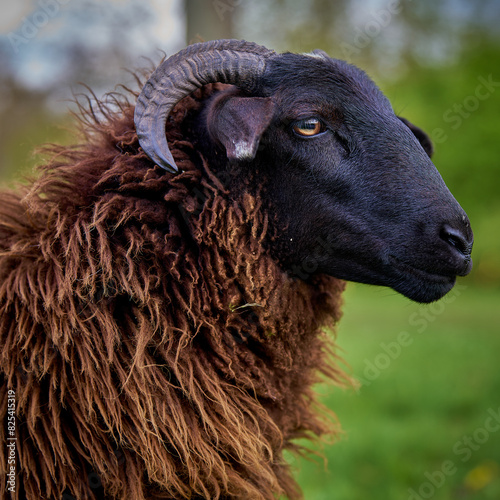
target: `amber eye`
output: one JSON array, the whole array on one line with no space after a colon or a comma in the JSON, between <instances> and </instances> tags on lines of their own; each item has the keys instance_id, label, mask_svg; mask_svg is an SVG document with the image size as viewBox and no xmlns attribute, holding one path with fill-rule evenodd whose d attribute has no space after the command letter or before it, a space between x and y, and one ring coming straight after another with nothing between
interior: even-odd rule
<instances>
[{"instance_id":1,"label":"amber eye","mask_svg":"<svg viewBox=\"0 0 500 500\"><path fill-rule=\"evenodd\" d=\"M323 123L317 118L310 118L302 120L296 121L293 125L293 129L296 134L306 137L311 137L319 134L325 130Z\"/></svg>"}]
</instances>

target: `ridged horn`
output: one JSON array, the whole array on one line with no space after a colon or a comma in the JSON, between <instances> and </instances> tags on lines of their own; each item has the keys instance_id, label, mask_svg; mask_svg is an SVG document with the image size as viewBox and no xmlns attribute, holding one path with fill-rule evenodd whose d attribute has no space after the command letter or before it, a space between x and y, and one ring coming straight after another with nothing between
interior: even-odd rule
<instances>
[{"instance_id":1,"label":"ridged horn","mask_svg":"<svg viewBox=\"0 0 500 500\"><path fill-rule=\"evenodd\" d=\"M141 147L156 164L170 172L175 173L179 171L167 144L165 133L166 119L177 102L205 84L218 82L236 85L245 90L251 92L256 89L265 68L267 58L275 54L275 52L257 44L240 40L217 40L191 45L165 60L153 73L144 86L137 100L134 118L137 133Z\"/></svg>"}]
</instances>

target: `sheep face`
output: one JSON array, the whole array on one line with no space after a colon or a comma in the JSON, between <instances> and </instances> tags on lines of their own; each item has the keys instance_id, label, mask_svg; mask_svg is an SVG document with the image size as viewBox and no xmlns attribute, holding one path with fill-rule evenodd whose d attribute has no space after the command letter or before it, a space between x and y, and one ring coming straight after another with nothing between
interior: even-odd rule
<instances>
[{"instance_id":1,"label":"sheep face","mask_svg":"<svg viewBox=\"0 0 500 500\"><path fill-rule=\"evenodd\" d=\"M320 272L348 280L390 287L415 301L430 302L439 299L453 287L457 275L464 276L471 270L472 234L467 216L450 192L430 159L433 147L425 133L407 121L396 116L389 102L364 72L346 63L319 54L311 55L283 54L269 60L257 97L231 91L217 97L209 106L205 122L212 142L223 151L229 160L226 167L237 173L234 178L246 180L240 187L245 190L251 173L259 172L274 231L274 236L269 242L270 251L290 273L303 280Z\"/></svg>"}]
</instances>

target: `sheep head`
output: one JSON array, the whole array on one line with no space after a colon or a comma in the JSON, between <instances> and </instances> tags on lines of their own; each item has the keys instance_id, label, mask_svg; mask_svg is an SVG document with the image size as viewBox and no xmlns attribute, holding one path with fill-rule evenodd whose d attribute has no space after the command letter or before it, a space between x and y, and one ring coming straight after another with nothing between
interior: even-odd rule
<instances>
[{"instance_id":1,"label":"sheep head","mask_svg":"<svg viewBox=\"0 0 500 500\"><path fill-rule=\"evenodd\" d=\"M274 237L268 242L271 254L292 274L304 280L319 272L348 280L390 287L415 301L430 302L439 299L453 287L457 276L469 274L471 267L472 231L466 214L451 194L431 160L432 144L424 132L403 118L396 116L388 100L364 72L346 62L334 59L319 51L309 54L277 54L255 44L233 40L222 40L188 47L160 65L143 89L136 107L136 126L141 145L154 162L173 173L178 171L165 139L164 126L169 113L178 100L202 85L212 82L230 83L236 86L213 97L200 115L200 146L204 154L222 169L237 170L239 180L256 171L264 173L263 197L274 227ZM249 189L243 181L238 189Z\"/></svg>"}]
</instances>

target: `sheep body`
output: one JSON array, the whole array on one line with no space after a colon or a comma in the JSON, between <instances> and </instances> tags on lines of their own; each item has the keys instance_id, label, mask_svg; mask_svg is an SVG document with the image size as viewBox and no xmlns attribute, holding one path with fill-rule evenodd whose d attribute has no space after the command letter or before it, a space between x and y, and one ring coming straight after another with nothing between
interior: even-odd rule
<instances>
[{"instance_id":1,"label":"sheep body","mask_svg":"<svg viewBox=\"0 0 500 500\"><path fill-rule=\"evenodd\" d=\"M332 344L322 328L332 328L338 319L344 279L387 286L418 302L430 302L444 296L471 268L472 231L465 212L454 199L430 159L432 148L426 133L395 114L388 100L362 70L317 51L315 57L272 51L246 41L224 40L192 45L158 65L133 105L116 97L114 111L105 103L98 103L99 120L91 110L86 119L86 135L82 146L53 148L53 158L25 194L9 194L0 213L0 287L1 395L15 390L17 400L19 480L18 498L206 498L273 499L281 495L299 499L300 493L283 458L284 449L297 450L296 438L320 436L336 428L320 417L312 387L322 376L338 384L347 380L336 362ZM5 417L8 398L4 396L0 416Z\"/></svg>"},{"instance_id":2,"label":"sheep body","mask_svg":"<svg viewBox=\"0 0 500 500\"><path fill-rule=\"evenodd\" d=\"M274 492L300 498L300 493L282 456L283 449L296 449L293 439L323 435L334 428L319 417L311 387L321 374L341 384L344 374L328 360L332 345L320 327L333 325L338 320L343 281L322 275L307 282L293 279L281 270L262 245L269 224L259 199L247 193L237 200L231 199L204 159L180 130L180 125L216 87L211 84L178 104L166 129L173 156L184 173L168 177L139 150L132 119L134 107L123 101L115 113L100 104L107 117L96 121L90 113L87 122L87 140L82 146L53 149L55 154L33 186L20 193L5 195L0 214L0 266L1 418L6 418L6 390L15 389L17 404L18 490L14 498L191 498L275 498ZM5 454L0 455L0 470L6 471ZM0 425L0 438L5 442L5 427Z\"/></svg>"}]
</instances>

